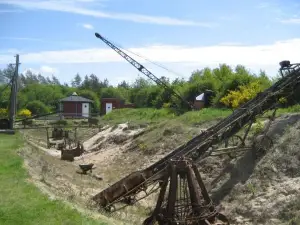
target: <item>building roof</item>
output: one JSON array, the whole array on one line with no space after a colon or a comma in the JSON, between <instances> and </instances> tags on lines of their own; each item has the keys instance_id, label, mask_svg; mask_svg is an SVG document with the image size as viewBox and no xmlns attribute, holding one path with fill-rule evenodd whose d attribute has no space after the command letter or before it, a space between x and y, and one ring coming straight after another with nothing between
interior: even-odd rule
<instances>
[{"instance_id":1,"label":"building roof","mask_svg":"<svg viewBox=\"0 0 300 225\"><path fill-rule=\"evenodd\" d=\"M204 93L201 94L197 96L196 95L196 100L199 101L204 101Z\"/></svg>"},{"instance_id":2,"label":"building roof","mask_svg":"<svg viewBox=\"0 0 300 225\"><path fill-rule=\"evenodd\" d=\"M87 103L86 102L90 103L94 102L91 100L80 96L79 97L75 91L71 96L63 98L64 99L60 99L60 102L83 102Z\"/></svg>"}]
</instances>

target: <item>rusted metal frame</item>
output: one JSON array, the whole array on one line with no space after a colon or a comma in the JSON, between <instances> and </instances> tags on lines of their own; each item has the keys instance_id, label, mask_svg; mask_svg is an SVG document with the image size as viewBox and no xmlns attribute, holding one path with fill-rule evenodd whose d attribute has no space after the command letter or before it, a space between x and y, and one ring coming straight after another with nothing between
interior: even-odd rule
<instances>
[{"instance_id":1,"label":"rusted metal frame","mask_svg":"<svg viewBox=\"0 0 300 225\"><path fill-rule=\"evenodd\" d=\"M49 137L48 128L46 128L46 132L47 144L47 148L49 149L50 148L50 144Z\"/></svg>"},{"instance_id":2,"label":"rusted metal frame","mask_svg":"<svg viewBox=\"0 0 300 225\"><path fill-rule=\"evenodd\" d=\"M252 149L251 147L244 147L244 148L237 150L234 151L234 153L241 153L246 151ZM224 155L226 154L227 155L231 153L233 153L233 151L229 152L223 152L215 154L211 154L210 156L212 157Z\"/></svg>"},{"instance_id":3,"label":"rusted metal frame","mask_svg":"<svg viewBox=\"0 0 300 225\"><path fill-rule=\"evenodd\" d=\"M203 197L206 202L207 205L211 203L211 200L209 196L205 186L202 179L200 174L196 166L194 165L196 164L192 164L192 168L193 170L199 185L201 189L201 192Z\"/></svg>"},{"instance_id":4,"label":"rusted metal frame","mask_svg":"<svg viewBox=\"0 0 300 225\"><path fill-rule=\"evenodd\" d=\"M167 207L166 218L173 218L174 216L174 212L176 200L177 188L177 168L173 165L175 164L169 164L169 168L168 168L170 175L170 183L168 200Z\"/></svg>"},{"instance_id":5,"label":"rusted metal frame","mask_svg":"<svg viewBox=\"0 0 300 225\"><path fill-rule=\"evenodd\" d=\"M198 186L196 182L197 181L195 176L191 167L188 167L187 170L187 179L189 188L190 198L192 208L193 212L193 215L200 215L201 213L198 206L201 205L201 201L199 198L199 190Z\"/></svg>"},{"instance_id":6,"label":"rusted metal frame","mask_svg":"<svg viewBox=\"0 0 300 225\"><path fill-rule=\"evenodd\" d=\"M77 127L75 127L74 131L75 129L74 138L77 143Z\"/></svg>"},{"instance_id":7,"label":"rusted metal frame","mask_svg":"<svg viewBox=\"0 0 300 225\"><path fill-rule=\"evenodd\" d=\"M218 133L223 133L221 139L224 139L224 135L226 137L228 134L228 137L236 133L240 128L239 124L235 122L237 122L239 120L245 120L245 122L243 122L244 125L247 120L248 121L253 118L262 111L263 111L260 106L259 108L256 104L253 108L251 115L250 115L247 117L241 115L241 116L237 118L228 125L226 127L222 127L216 134L211 136L212 142L214 141L212 140L216 140L216 139L212 137L216 137ZM202 145L197 146L188 151L185 155L191 153L189 152L197 151L197 149L199 154L200 150L199 152L200 148L202 150L201 152L205 151L203 147L203 145L205 145L208 143L203 144L203 142L202 141ZM227 130L229 126L230 128L230 129L226 131L221 132L223 130L227 128ZM269 108L267 105L266 108ZM266 101L265 99L264 103ZM212 144L211 142L210 144ZM207 149L206 147L205 149Z\"/></svg>"},{"instance_id":8,"label":"rusted metal frame","mask_svg":"<svg viewBox=\"0 0 300 225\"><path fill-rule=\"evenodd\" d=\"M245 146L245 142L248 135L253 124L255 120L254 118L253 121L252 119L248 126L242 139L242 142Z\"/></svg>"},{"instance_id":9,"label":"rusted metal frame","mask_svg":"<svg viewBox=\"0 0 300 225\"><path fill-rule=\"evenodd\" d=\"M117 208L115 205L117 203L121 202L122 200L122 199L118 201L112 201L114 202L110 203L106 206L104 207L107 208L112 207L115 209L112 211L113 210L109 210L107 211L114 212L125 208L129 206L129 204L126 204L122 206ZM155 190L153 187L152 191L149 191L148 194L140 198L135 200L135 204L136 203L142 200L143 199L144 199L153 193L154 193L158 190L162 188L158 187ZM106 200L108 201L107 198Z\"/></svg>"},{"instance_id":10,"label":"rusted metal frame","mask_svg":"<svg viewBox=\"0 0 300 225\"><path fill-rule=\"evenodd\" d=\"M272 114L269 118L269 121L263 132L263 139L262 137L261 142L267 137L271 142L271 146L273 142L272 139L267 136L267 133L273 121L275 120L276 116L276 112L278 108L275 108Z\"/></svg>"},{"instance_id":11,"label":"rusted metal frame","mask_svg":"<svg viewBox=\"0 0 300 225\"><path fill-rule=\"evenodd\" d=\"M116 199L114 201L110 202L107 201L108 203L107 206L110 206L117 203L122 201L124 198L132 196L137 194L138 191L140 187L145 185L148 181L150 181L147 186L148 186L155 183L156 182L158 182L164 175L163 170L161 174L156 180L152 180L152 178L157 176L157 174L153 174L152 176L148 178L143 182L138 185L127 192ZM148 193L148 195L154 193L156 190L151 193ZM142 198L136 201L136 202L142 199ZM166 167L165 170L167 169Z\"/></svg>"},{"instance_id":12,"label":"rusted metal frame","mask_svg":"<svg viewBox=\"0 0 300 225\"><path fill-rule=\"evenodd\" d=\"M155 209L154 210L151 216L146 219L143 223L143 225L153 225L156 221L162 205L164 198L168 183L169 175L170 174L165 174L164 179L158 198Z\"/></svg>"}]
</instances>

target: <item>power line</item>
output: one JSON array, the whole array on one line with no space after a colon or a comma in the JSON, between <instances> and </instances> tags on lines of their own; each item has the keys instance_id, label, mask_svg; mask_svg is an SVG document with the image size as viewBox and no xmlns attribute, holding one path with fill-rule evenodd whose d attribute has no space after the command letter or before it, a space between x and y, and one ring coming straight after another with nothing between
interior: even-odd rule
<instances>
[{"instance_id":1,"label":"power line","mask_svg":"<svg viewBox=\"0 0 300 225\"><path fill-rule=\"evenodd\" d=\"M13 81L14 77L12 77L10 81L0 90L0 95L2 95L2 94L9 86L9 85L13 83Z\"/></svg>"}]
</instances>

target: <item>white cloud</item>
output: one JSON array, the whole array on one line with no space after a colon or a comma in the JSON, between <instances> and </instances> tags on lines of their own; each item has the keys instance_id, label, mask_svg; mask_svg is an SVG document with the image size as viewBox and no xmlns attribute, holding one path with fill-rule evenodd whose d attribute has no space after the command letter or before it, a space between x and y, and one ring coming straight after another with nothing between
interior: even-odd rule
<instances>
[{"instance_id":1,"label":"white cloud","mask_svg":"<svg viewBox=\"0 0 300 225\"><path fill-rule=\"evenodd\" d=\"M275 62L284 58L288 58L292 60L298 60L300 54L294 49L300 49L300 39L290 39L292 40L279 41L269 45L255 45L251 46L235 45L222 45L193 47L183 46L161 45L127 49L128 50L145 56L155 61L162 62L204 62L202 63L217 62L255 64L266 65ZM96 48L73 50L49 51L37 52L22 54L21 58L24 63L75 63L106 62L114 62L125 61L119 55L110 48ZM2 60L9 56L1 55L0 57Z\"/></svg>"},{"instance_id":2,"label":"white cloud","mask_svg":"<svg viewBox=\"0 0 300 225\"><path fill-rule=\"evenodd\" d=\"M27 68L23 69L22 73L24 74L28 71L29 71L35 74L40 74L48 76L54 74L52 75L57 74L58 74L58 70L55 68L49 66L43 65L38 69L32 68Z\"/></svg>"},{"instance_id":3,"label":"white cloud","mask_svg":"<svg viewBox=\"0 0 300 225\"><path fill-rule=\"evenodd\" d=\"M279 62L283 60L290 60L292 63L299 62L300 54L294 49L300 49L300 39L290 39L292 40L280 41L267 45L255 45L251 46L235 45L226 45L204 46L195 47L181 46L160 45L128 49L131 51L144 56L153 61L163 63L175 63L180 65L192 67L201 66L215 66L221 63L226 63L230 65L234 65L241 64L246 66L251 69L258 70L260 69L277 70L279 66ZM34 52L20 55L20 60L23 65L30 64L38 64L42 65L49 64L67 64L92 63L127 62L114 51L110 47L100 48L70 50ZM0 63L6 63L11 59L11 55L5 54L0 55ZM145 60L132 56L138 61L142 63L146 62Z\"/></svg>"},{"instance_id":4,"label":"white cloud","mask_svg":"<svg viewBox=\"0 0 300 225\"><path fill-rule=\"evenodd\" d=\"M129 21L139 23L147 23L163 25L192 26L211 27L217 25L212 23L200 22L189 20L179 19L167 17L151 16L138 14L128 13L114 13L101 11L92 9L88 7L90 2L95 2L93 1L71 1L63 0L59 1L55 0L49 1L51 0L43 0L39 1L29 0L0 0L0 4L3 3L17 6L22 7L28 9L34 9L47 10L67 12L72 13L90 16L104 18L112 19Z\"/></svg>"},{"instance_id":5,"label":"white cloud","mask_svg":"<svg viewBox=\"0 0 300 225\"><path fill-rule=\"evenodd\" d=\"M94 29L93 25L89 24L82 24L80 25L86 29L94 30L92 29Z\"/></svg>"},{"instance_id":6,"label":"white cloud","mask_svg":"<svg viewBox=\"0 0 300 225\"><path fill-rule=\"evenodd\" d=\"M40 70L42 74L45 73L51 73L52 74L57 73L57 69L54 68L49 66L44 65L40 67Z\"/></svg>"},{"instance_id":7,"label":"white cloud","mask_svg":"<svg viewBox=\"0 0 300 225\"><path fill-rule=\"evenodd\" d=\"M291 19L281 20L281 23L288 24L300 24L300 18L289 18Z\"/></svg>"}]
</instances>

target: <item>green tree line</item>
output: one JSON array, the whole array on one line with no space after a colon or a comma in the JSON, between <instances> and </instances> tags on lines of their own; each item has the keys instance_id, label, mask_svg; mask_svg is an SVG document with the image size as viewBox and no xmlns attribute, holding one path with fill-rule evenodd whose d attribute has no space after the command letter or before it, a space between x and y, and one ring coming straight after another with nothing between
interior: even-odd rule
<instances>
[{"instance_id":1,"label":"green tree line","mask_svg":"<svg viewBox=\"0 0 300 225\"><path fill-rule=\"evenodd\" d=\"M80 95L94 101L92 112L99 112L101 98L116 97L127 103L132 103L139 107L154 107L156 108L167 107L174 104L183 108L186 106L168 92L169 91L157 85L145 77L139 77L132 83L123 81L116 86L112 86L107 79L101 80L94 74L83 76L76 74L69 84L61 84L59 80L56 76L48 77L28 71L26 73L19 76L18 109L28 109L34 114L44 113L58 110L59 99L63 98L70 95L75 91ZM196 96L208 89L213 91L215 95L212 101L214 107L232 107L221 99L227 96L230 92L239 90L240 86L249 85L254 82L260 87L260 91L270 86L275 80L268 77L265 72L261 71L257 74L250 72L245 66L239 65L233 68L225 64L221 64L216 68L206 68L199 70L193 71L188 79L176 79L172 81L165 77L159 77L188 101L193 102ZM0 71L0 90L13 74L14 69L11 65ZM7 108L9 102L10 88L6 88L0 95L0 108Z\"/></svg>"}]
</instances>

